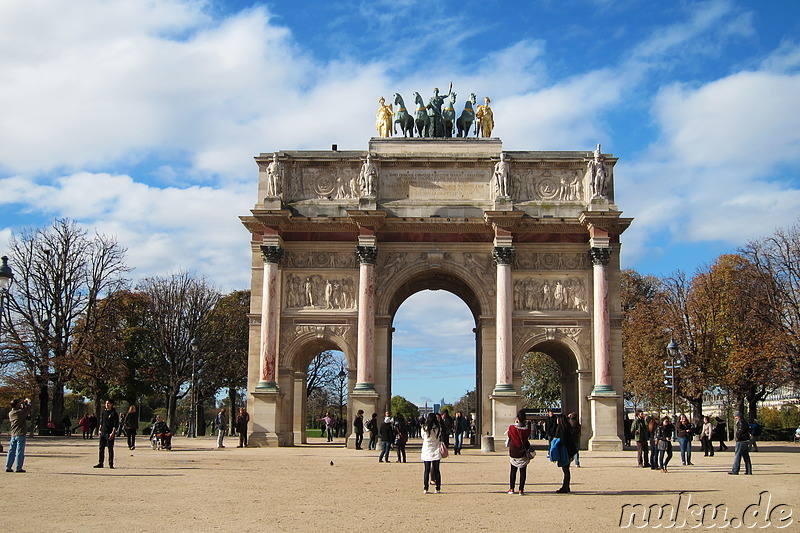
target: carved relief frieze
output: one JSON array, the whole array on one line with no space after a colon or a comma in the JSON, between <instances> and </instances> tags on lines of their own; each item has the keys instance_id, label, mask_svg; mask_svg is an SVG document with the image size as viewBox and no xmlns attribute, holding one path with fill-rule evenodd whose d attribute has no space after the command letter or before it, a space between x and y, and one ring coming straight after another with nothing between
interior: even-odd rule
<instances>
[{"instance_id":1,"label":"carved relief frieze","mask_svg":"<svg viewBox=\"0 0 800 533\"><path fill-rule=\"evenodd\" d=\"M584 174L582 170L572 169L548 169L522 169L514 173L512 177L512 194L514 199L519 202L578 202L584 200Z\"/></svg>"},{"instance_id":2,"label":"carved relief frieze","mask_svg":"<svg viewBox=\"0 0 800 533\"><path fill-rule=\"evenodd\" d=\"M338 309L356 309L356 283L353 276L343 276L334 278L316 274L301 276L291 274L286 277L284 293L285 297L284 308Z\"/></svg>"},{"instance_id":3,"label":"carved relief frieze","mask_svg":"<svg viewBox=\"0 0 800 533\"><path fill-rule=\"evenodd\" d=\"M405 252L389 252L384 254L379 254L376 271L379 278L384 279L390 279L398 272L410 265L416 263L423 263L431 267L439 268L446 262L453 263L483 279L493 280L496 271L494 261L490 253L458 252L426 252L409 254Z\"/></svg>"},{"instance_id":4,"label":"carved relief frieze","mask_svg":"<svg viewBox=\"0 0 800 533\"><path fill-rule=\"evenodd\" d=\"M332 252L291 251L287 250L284 255L284 267L289 268L357 268L356 255L352 251Z\"/></svg>"},{"instance_id":5,"label":"carved relief frieze","mask_svg":"<svg viewBox=\"0 0 800 533\"><path fill-rule=\"evenodd\" d=\"M582 278L566 276L561 278L547 279L532 277L517 277L513 283L514 309L521 311L581 311L586 312L588 307L588 297L585 283Z\"/></svg>"},{"instance_id":6,"label":"carved relief frieze","mask_svg":"<svg viewBox=\"0 0 800 533\"><path fill-rule=\"evenodd\" d=\"M354 199L359 197L360 188L358 180L359 173L358 169L348 166L333 166L305 167L294 164L287 172L287 200L296 201L320 199Z\"/></svg>"},{"instance_id":7,"label":"carved relief frieze","mask_svg":"<svg viewBox=\"0 0 800 533\"><path fill-rule=\"evenodd\" d=\"M327 336L336 336L345 339L346 342L352 345L353 341L352 337L355 328L349 325L315 325L304 324L300 325L288 325L283 327L281 334L281 347L288 347L294 340L301 336L312 334L317 338L323 338Z\"/></svg>"},{"instance_id":8,"label":"carved relief frieze","mask_svg":"<svg viewBox=\"0 0 800 533\"><path fill-rule=\"evenodd\" d=\"M587 270L591 268L591 261L589 256L585 252L579 253L523 253L519 252L515 255L513 267L516 270Z\"/></svg>"},{"instance_id":9,"label":"carved relief frieze","mask_svg":"<svg viewBox=\"0 0 800 533\"><path fill-rule=\"evenodd\" d=\"M512 336L514 345L519 346L533 338L543 335L546 340L551 341L561 338L566 338L571 340L578 345L583 353L589 353L589 339L588 335L590 331L588 328L578 327L537 326L531 327L515 327ZM532 348L529 345L528 350Z\"/></svg>"}]
</instances>

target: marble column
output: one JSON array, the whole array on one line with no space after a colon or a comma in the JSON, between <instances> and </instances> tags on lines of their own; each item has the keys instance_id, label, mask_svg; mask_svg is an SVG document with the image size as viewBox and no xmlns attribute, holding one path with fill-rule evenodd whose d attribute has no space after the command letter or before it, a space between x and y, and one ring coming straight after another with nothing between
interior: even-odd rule
<instances>
[{"instance_id":1,"label":"marble column","mask_svg":"<svg viewBox=\"0 0 800 533\"><path fill-rule=\"evenodd\" d=\"M262 298L260 340L260 359L259 382L256 387L256 391L261 392L278 391L276 374L277 364L279 317L280 308L279 303L279 292L280 278L278 265L283 253L283 247L275 245L262 245L261 249L264 260L263 287Z\"/></svg>"},{"instance_id":2,"label":"marble column","mask_svg":"<svg viewBox=\"0 0 800 533\"><path fill-rule=\"evenodd\" d=\"M375 276L374 270L377 256L377 246L370 246L358 245L356 249L360 265L358 315L357 374L357 381L353 391L374 392L374 344L375 310L374 304Z\"/></svg>"},{"instance_id":3,"label":"marble column","mask_svg":"<svg viewBox=\"0 0 800 533\"><path fill-rule=\"evenodd\" d=\"M514 392L512 376L512 324L513 302L511 271L511 265L513 261L515 249L510 246L495 246L492 251L497 267L496 316L496 382L494 393L498 394Z\"/></svg>"},{"instance_id":4,"label":"marble column","mask_svg":"<svg viewBox=\"0 0 800 533\"><path fill-rule=\"evenodd\" d=\"M610 260L611 248L607 247L592 247L589 252L593 265L593 283L594 287L593 296L594 301L593 312L593 340L594 362L594 388L591 394L614 394L611 377L610 328L610 318L608 296L608 281L607 266Z\"/></svg>"}]
</instances>

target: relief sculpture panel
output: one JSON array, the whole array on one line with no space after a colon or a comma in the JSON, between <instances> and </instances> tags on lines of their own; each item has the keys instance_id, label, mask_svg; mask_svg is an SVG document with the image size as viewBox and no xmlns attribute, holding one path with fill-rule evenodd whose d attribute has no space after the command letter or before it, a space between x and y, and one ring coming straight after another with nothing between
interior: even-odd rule
<instances>
[{"instance_id":1,"label":"relief sculpture panel","mask_svg":"<svg viewBox=\"0 0 800 533\"><path fill-rule=\"evenodd\" d=\"M296 201L322 199L353 199L358 198L360 189L358 181L359 172L357 168L348 166L331 166L308 168L294 165L287 171L286 197L288 201Z\"/></svg>"},{"instance_id":2,"label":"relief sculpture panel","mask_svg":"<svg viewBox=\"0 0 800 533\"><path fill-rule=\"evenodd\" d=\"M358 268L356 254L351 251L343 252L307 252L286 250L283 257L284 267L289 268Z\"/></svg>"},{"instance_id":3,"label":"relief sculpture panel","mask_svg":"<svg viewBox=\"0 0 800 533\"><path fill-rule=\"evenodd\" d=\"M589 255L585 252L581 253L522 253L519 251L515 254L513 266L514 270L588 270L592 267Z\"/></svg>"},{"instance_id":4,"label":"relief sculpture panel","mask_svg":"<svg viewBox=\"0 0 800 533\"><path fill-rule=\"evenodd\" d=\"M544 279L537 277L525 277L515 279L513 286L514 304L514 309L522 311L581 311L586 312L588 308L588 299L586 287L584 280L578 277L568 277L553 279Z\"/></svg>"},{"instance_id":5,"label":"relief sculpture panel","mask_svg":"<svg viewBox=\"0 0 800 533\"><path fill-rule=\"evenodd\" d=\"M514 199L519 202L533 201L538 202L578 202L584 200L584 171L575 169L548 169L538 170L528 169L515 172L512 178L512 194Z\"/></svg>"},{"instance_id":6,"label":"relief sculpture panel","mask_svg":"<svg viewBox=\"0 0 800 533\"><path fill-rule=\"evenodd\" d=\"M337 278L331 278L320 275L314 275L300 276L291 274L286 277L284 295L285 293L285 308L341 309L356 309L356 284L353 276L345 276Z\"/></svg>"}]
</instances>

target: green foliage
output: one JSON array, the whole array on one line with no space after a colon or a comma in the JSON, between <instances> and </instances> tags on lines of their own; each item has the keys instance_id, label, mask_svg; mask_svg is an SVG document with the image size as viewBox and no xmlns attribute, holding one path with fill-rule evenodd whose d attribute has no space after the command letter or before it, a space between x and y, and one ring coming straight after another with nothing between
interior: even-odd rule
<instances>
[{"instance_id":1,"label":"green foliage","mask_svg":"<svg viewBox=\"0 0 800 533\"><path fill-rule=\"evenodd\" d=\"M784 406L780 408L773 407L761 408L758 409L758 418L765 429L797 428L800 424L800 407L794 406Z\"/></svg>"},{"instance_id":2,"label":"green foliage","mask_svg":"<svg viewBox=\"0 0 800 533\"><path fill-rule=\"evenodd\" d=\"M540 352L529 352L523 357L522 368L522 384L523 406L530 408L548 408L561 406L561 372L556 362L549 356Z\"/></svg>"},{"instance_id":3,"label":"green foliage","mask_svg":"<svg viewBox=\"0 0 800 533\"><path fill-rule=\"evenodd\" d=\"M412 418L416 419L419 415L419 410L417 406L401 396L397 395L392 397L391 402L391 415L394 416L401 414L406 421Z\"/></svg>"}]
</instances>

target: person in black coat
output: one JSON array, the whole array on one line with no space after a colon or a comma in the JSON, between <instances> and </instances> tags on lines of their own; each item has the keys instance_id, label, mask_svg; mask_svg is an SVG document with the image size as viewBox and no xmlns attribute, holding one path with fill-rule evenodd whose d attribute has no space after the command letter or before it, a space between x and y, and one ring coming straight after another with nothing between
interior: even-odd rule
<instances>
[{"instance_id":1,"label":"person in black coat","mask_svg":"<svg viewBox=\"0 0 800 533\"><path fill-rule=\"evenodd\" d=\"M572 428L566 416L562 413L556 417L556 425L554 433L554 438L559 438L562 445L566 448L570 463L578 452L578 448L576 443L573 438L573 433ZM571 477L569 462L566 466L562 466L563 476L562 486L555 492L560 493L569 493Z\"/></svg>"},{"instance_id":2,"label":"person in black coat","mask_svg":"<svg viewBox=\"0 0 800 533\"><path fill-rule=\"evenodd\" d=\"M391 446L394 440L394 430L392 420L389 416L386 416L384 422L380 425L379 434L382 441L382 450L379 456L379 462L383 462L383 458L385 457L387 463L391 462L389 459L389 455L391 450Z\"/></svg>"}]
</instances>

